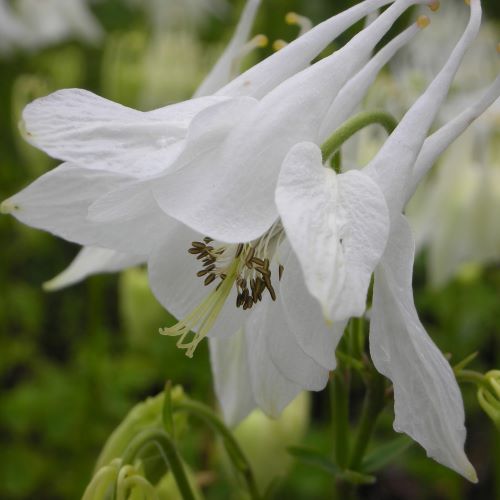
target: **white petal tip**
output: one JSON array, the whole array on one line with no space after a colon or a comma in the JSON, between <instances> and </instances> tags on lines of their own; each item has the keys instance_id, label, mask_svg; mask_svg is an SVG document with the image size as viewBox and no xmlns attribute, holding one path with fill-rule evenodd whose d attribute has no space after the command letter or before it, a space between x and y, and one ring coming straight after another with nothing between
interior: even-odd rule
<instances>
[{"instance_id":1,"label":"white petal tip","mask_svg":"<svg viewBox=\"0 0 500 500\"><path fill-rule=\"evenodd\" d=\"M12 199L7 199L0 204L0 213L3 214L10 214L20 209L19 205L13 202Z\"/></svg>"},{"instance_id":2,"label":"white petal tip","mask_svg":"<svg viewBox=\"0 0 500 500\"><path fill-rule=\"evenodd\" d=\"M53 292L58 290L63 287L64 287L64 283L63 283L56 277L52 279L47 281L42 284L42 289L46 292Z\"/></svg>"},{"instance_id":3,"label":"white petal tip","mask_svg":"<svg viewBox=\"0 0 500 500\"><path fill-rule=\"evenodd\" d=\"M468 480L473 483L478 483L478 477L476 472L472 464L469 463L464 471L463 476Z\"/></svg>"},{"instance_id":4,"label":"white petal tip","mask_svg":"<svg viewBox=\"0 0 500 500\"><path fill-rule=\"evenodd\" d=\"M26 123L23 119L18 122L18 128L19 132L23 139L24 139L29 142L29 141L33 136L33 134L28 131L26 127Z\"/></svg>"}]
</instances>

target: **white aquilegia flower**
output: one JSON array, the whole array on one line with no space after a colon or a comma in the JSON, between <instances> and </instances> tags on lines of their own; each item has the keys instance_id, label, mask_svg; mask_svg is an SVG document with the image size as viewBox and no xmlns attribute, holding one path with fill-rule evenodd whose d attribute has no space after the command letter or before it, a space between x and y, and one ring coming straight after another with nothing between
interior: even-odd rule
<instances>
[{"instance_id":1,"label":"white aquilegia flower","mask_svg":"<svg viewBox=\"0 0 500 500\"><path fill-rule=\"evenodd\" d=\"M95 272L115 271L131 262L145 262L154 242L171 226L172 220L159 210L156 219L144 224L149 208L157 206L139 197L149 198L151 189L146 184L142 194L136 193L135 198L144 215L137 213L127 222L126 241L135 242L132 247L115 236L104 227L119 227L114 223L85 224L89 234L76 229L77 225L70 221L71 213L85 220L90 204L125 183L128 189L137 190L143 179L153 178L175 166L169 167L186 150L213 146L240 121L240 115L232 110L242 109L248 99L239 97L248 94L261 97L287 78L302 69L333 39L365 15L390 2L390 0L368 0L323 23L285 48L235 79L215 95L189 101L147 113L140 113L104 100L86 91L74 90L61 91L35 102L24 111L24 118L27 140L54 156L67 162L31 187L41 188L49 204L61 215L66 214L62 234L52 211L44 215L48 225L41 221L37 225L67 238L97 248L86 248L67 272L46 284L49 290L72 284ZM84 211L61 211L51 205L56 200L47 193L47 183L58 192L61 183L70 189L70 177L83 188L82 172L89 182ZM206 93L210 84L213 91L225 84L232 61L228 54L236 58L245 47L231 42L217 65L200 87ZM242 43L241 33L248 32L253 20L247 12L255 12L256 0L250 0L243 13L235 37ZM158 222L165 226L163 231L149 230ZM105 175L108 185L103 185L101 179ZM32 213L39 212L34 204ZM76 165L86 170L74 170Z\"/></svg>"},{"instance_id":2,"label":"white aquilegia flower","mask_svg":"<svg viewBox=\"0 0 500 500\"><path fill-rule=\"evenodd\" d=\"M92 13L86 0L15 0L11 2L0 0L0 52L10 52L17 49L32 50L40 49L75 37L89 43L98 43L104 34L102 28Z\"/></svg>"},{"instance_id":3,"label":"white aquilegia flower","mask_svg":"<svg viewBox=\"0 0 500 500\"><path fill-rule=\"evenodd\" d=\"M60 92L29 105L24 114L26 136L34 145L67 162L2 204L2 209L24 222L84 245L94 245L148 261L150 284L159 301L181 321L161 333L179 338L177 344L191 356L201 340L209 334L216 390L227 420L235 424L257 406L274 417L303 389L320 390L327 384L329 371L335 367L335 349L348 319L363 314L371 275L375 275L370 341L375 367L394 382L396 427L421 443L431 457L475 481L475 473L464 452L465 429L462 399L450 366L423 329L412 301L411 275L413 260L412 236L401 213L416 180L432 161L487 105L498 84L480 102L425 139L467 50L479 28L481 15L480 0L472 0L470 23L437 76L404 117L367 168L338 174L324 167L320 144L361 101L369 85L383 65L429 21L423 18L371 57L374 48L406 9L424 1L398 0L342 48L309 67L309 63L335 36L388 1L367 0L319 25L213 94L148 113L138 113L82 91Z\"/></svg>"}]
</instances>

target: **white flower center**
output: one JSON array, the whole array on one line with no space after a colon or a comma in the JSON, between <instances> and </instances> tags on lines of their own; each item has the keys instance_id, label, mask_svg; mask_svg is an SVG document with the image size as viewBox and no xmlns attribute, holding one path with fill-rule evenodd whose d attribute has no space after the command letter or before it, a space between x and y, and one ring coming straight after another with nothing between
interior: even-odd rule
<instances>
[{"instance_id":1,"label":"white flower center","mask_svg":"<svg viewBox=\"0 0 500 500\"><path fill-rule=\"evenodd\" d=\"M213 240L207 237L200 241L192 242L192 246L188 249L188 253L200 260L202 269L197 272L197 276L203 278L203 284L207 286L217 281L216 286L198 306L181 321L170 327L160 329L161 335L176 336L180 337L176 344L178 348L186 349L186 356L192 357L197 346L212 328L234 285L237 291L236 307L245 310L250 309L253 305L262 300L262 294L267 291L274 302L276 298L276 293L271 280L272 273L270 265L273 260L277 260L277 250L282 240L284 233L281 223L277 222L259 239L249 243L213 245ZM278 279L281 279L284 269L282 265L278 263ZM197 328L196 334L192 331Z\"/></svg>"}]
</instances>

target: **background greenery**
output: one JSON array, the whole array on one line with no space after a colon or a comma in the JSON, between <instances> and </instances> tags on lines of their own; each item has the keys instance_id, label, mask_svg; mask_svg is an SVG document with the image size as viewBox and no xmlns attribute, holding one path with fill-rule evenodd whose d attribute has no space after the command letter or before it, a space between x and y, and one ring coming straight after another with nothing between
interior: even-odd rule
<instances>
[{"instance_id":1,"label":"background greenery","mask_svg":"<svg viewBox=\"0 0 500 500\"><path fill-rule=\"evenodd\" d=\"M174 342L155 333L169 318L148 291L144 274L140 271L94 277L77 286L55 293L43 293L40 284L60 272L77 252L76 246L17 223L12 217L0 217L0 497L4 499L78 499L90 477L97 455L108 435L136 402L161 390L166 378L182 385L190 396L214 405L206 345L201 345L192 361L174 348ZM16 127L20 109L34 97L65 87L82 87L130 105L146 108L137 93L146 78L137 68L147 44L149 30L148 21L116 0L108 0L94 6L96 13L109 35L104 44L96 49L71 41L34 54L16 54L0 61L0 199L13 194L56 163L23 144ZM441 349L459 360L476 350L481 352L472 367L486 370L500 366L498 315L500 308L500 269L496 265L459 278L441 290L430 290L425 281L425 256L420 256L415 271L416 301L424 323ZM474 390L464 386L468 433L467 449L481 481L477 486L470 485L455 474L429 460L421 449L414 445L403 458L383 471L376 485L362 489L366 499L428 499L500 498L500 437L476 403ZM284 24L283 17L289 9L308 15L317 22L352 4L350 0L264 0L256 31L266 33L270 39L292 39L297 29ZM242 2L232 2L235 8L222 19L210 18L195 33L198 72L190 73L192 79L201 78L230 34ZM202 430L194 430L185 441L185 452L194 471L216 470L207 492L208 498L226 498L227 481L217 461L212 440ZM330 498L332 484L330 476L310 466L295 463L278 491L278 498ZM303 442L330 454L328 393L313 394L311 427ZM188 98L198 82L190 80L168 91L177 99ZM380 438L391 435L392 410L387 410L380 425ZM115 43L123 43L132 55L116 67ZM166 60L162 77L168 82L171 64L190 64L190 60ZM490 15L500 16L500 7L496 0L483 1ZM164 94L156 104L164 104L172 98ZM133 31L137 44L125 36Z\"/></svg>"}]
</instances>

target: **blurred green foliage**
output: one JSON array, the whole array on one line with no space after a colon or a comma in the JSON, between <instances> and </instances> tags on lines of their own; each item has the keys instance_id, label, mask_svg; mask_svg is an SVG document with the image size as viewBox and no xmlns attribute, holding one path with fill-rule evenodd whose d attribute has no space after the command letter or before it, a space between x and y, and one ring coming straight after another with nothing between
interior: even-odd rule
<instances>
[{"instance_id":1,"label":"blurred green foliage","mask_svg":"<svg viewBox=\"0 0 500 500\"><path fill-rule=\"evenodd\" d=\"M78 499L89 480L98 454L107 437L137 401L160 391L166 379L182 385L190 396L214 405L206 344L201 345L192 361L174 347L174 340L158 336L157 328L173 321L150 294L144 272L136 269L119 276L99 276L64 291L46 294L39 285L62 270L77 252L75 246L26 227L7 217L0 217L0 388L0 497L4 499ZM117 0L96 3L95 11L110 37L101 48L89 48L71 41L35 54L17 54L0 62L0 199L7 197L56 164L23 142L15 126L24 105L34 98L64 87L80 86L127 104L139 106L137 88L144 83L144 74L131 81L134 70L121 64L122 74L110 72L110 53L116 50L117 37L128 36L137 53L126 53L133 65L141 61L148 36L147 21ZM459 278L442 290L428 290L425 281L425 255L417 262L415 282L418 308L429 332L444 352L452 352L455 362L478 350L480 354L472 366L480 371L500 367L499 323L500 295L500 268L495 265L472 276ZM401 461L385 470L376 485L363 488L366 498L445 499L500 498L500 440L497 432L477 406L474 390L464 389L469 437L467 448L481 480L478 486L469 485L455 474L427 459L416 445ZM317 22L350 5L352 0L264 0L256 31L266 33L270 39L292 39L297 31L283 22L284 13L292 9L309 16ZM329 475L298 461L279 491L278 498L330 498L333 487ZM209 19L192 37L199 63L207 68L230 35L237 11L222 19ZM327 393L314 395L311 428L303 444L331 454ZM184 448L194 470L211 469L213 449L205 431L195 431L185 441ZM381 437L393 438L391 409L381 419ZM225 498L229 496L223 478L211 488L209 498ZM172 99L188 98L198 82L189 81ZM488 11L500 17L498 1L484 1ZM190 64L189 59L174 63Z\"/></svg>"}]
</instances>

